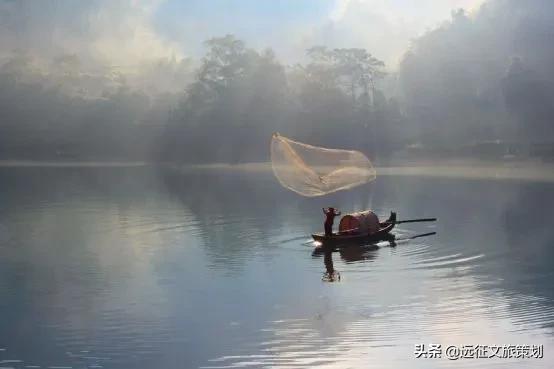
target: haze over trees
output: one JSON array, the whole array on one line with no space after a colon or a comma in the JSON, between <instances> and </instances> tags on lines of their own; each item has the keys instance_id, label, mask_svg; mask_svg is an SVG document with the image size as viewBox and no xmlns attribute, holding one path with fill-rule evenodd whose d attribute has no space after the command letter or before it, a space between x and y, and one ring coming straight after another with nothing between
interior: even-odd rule
<instances>
[{"instance_id":1,"label":"haze over trees","mask_svg":"<svg viewBox=\"0 0 554 369\"><path fill-rule=\"evenodd\" d=\"M399 72L403 95L403 105L410 124L405 126L423 143L453 147L480 141L499 140L521 143L552 143L554 139L553 121L554 115L554 75L551 68L554 57L554 45L549 41L554 34L554 6L552 2L535 0L522 2L514 0L498 0L485 2L474 16L468 16L462 9L452 13L452 21L416 40L402 61Z\"/></svg>"},{"instance_id":2,"label":"haze over trees","mask_svg":"<svg viewBox=\"0 0 554 369\"><path fill-rule=\"evenodd\" d=\"M305 61L292 65L278 59L271 49L257 50L230 34L206 40L203 59L163 58L135 70L89 63L75 54L61 54L48 59L35 57L30 50L14 50L9 57L0 61L0 159L83 160L147 160L184 163L264 161L268 159L268 145L271 134L276 131L303 141L326 146L360 149L378 160L417 146L438 154L457 153L483 142L505 142L515 147L542 144L541 155L550 150L554 141L554 74L551 69L554 64L554 6L548 1L489 0L474 15L455 10L450 21L414 40L396 71L388 70L378 56L363 48L331 48L317 45L307 49Z\"/></svg>"}]
</instances>

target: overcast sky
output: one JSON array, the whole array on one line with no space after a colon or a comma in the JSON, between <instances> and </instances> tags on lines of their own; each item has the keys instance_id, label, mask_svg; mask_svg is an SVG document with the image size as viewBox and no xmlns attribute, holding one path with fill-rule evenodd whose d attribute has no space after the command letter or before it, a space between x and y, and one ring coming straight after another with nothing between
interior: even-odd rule
<instances>
[{"instance_id":1,"label":"overcast sky","mask_svg":"<svg viewBox=\"0 0 554 369\"><path fill-rule=\"evenodd\" d=\"M463 8L470 12L478 7L484 0L248 0L95 0L87 1L53 0L36 1L26 0L0 0L0 49L3 53L17 48L30 50L38 54L74 53L113 65L131 65L162 57L198 56L203 52L202 40L230 33L246 40L253 47L260 48L271 46L280 58L288 62L299 61L307 47L320 43L332 47L365 47L375 56L385 61L389 69L394 69L413 38L449 19L452 9Z\"/></svg>"}]
</instances>

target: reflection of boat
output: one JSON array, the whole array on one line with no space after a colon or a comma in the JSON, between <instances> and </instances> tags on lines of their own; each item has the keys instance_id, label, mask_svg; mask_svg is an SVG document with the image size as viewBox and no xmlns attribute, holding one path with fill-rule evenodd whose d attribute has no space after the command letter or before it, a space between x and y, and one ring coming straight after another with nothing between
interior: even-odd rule
<instances>
[{"instance_id":1,"label":"reflection of boat","mask_svg":"<svg viewBox=\"0 0 554 369\"><path fill-rule=\"evenodd\" d=\"M377 230L373 232L365 231L363 221L367 213L361 213L356 217L353 218L352 215L346 215L341 222L341 226L345 222L342 221L347 217L351 217L347 220L350 224L349 229L342 230L340 225L339 228L339 232L334 234L331 236L326 236L322 233L312 234L314 240L322 243L322 246L328 246L330 245L338 247L341 245L345 245L355 243L359 244L375 242L392 239L394 236L390 234L396 223L396 213L392 212L390 216L385 222L379 222L379 226Z\"/></svg>"},{"instance_id":2,"label":"reflection of boat","mask_svg":"<svg viewBox=\"0 0 554 369\"><path fill-rule=\"evenodd\" d=\"M342 247L338 248L338 250L340 257L345 263L349 263L361 261L373 261L377 256L377 252L381 247L376 244L360 245L354 244L350 244L349 247ZM393 247L397 245L391 240L388 246Z\"/></svg>"}]
</instances>

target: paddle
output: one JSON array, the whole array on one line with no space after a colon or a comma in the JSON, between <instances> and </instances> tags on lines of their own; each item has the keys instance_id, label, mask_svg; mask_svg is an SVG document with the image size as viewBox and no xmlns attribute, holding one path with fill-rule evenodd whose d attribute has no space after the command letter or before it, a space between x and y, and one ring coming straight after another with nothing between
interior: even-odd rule
<instances>
[{"instance_id":1,"label":"paddle","mask_svg":"<svg viewBox=\"0 0 554 369\"><path fill-rule=\"evenodd\" d=\"M397 242L400 242L412 240L417 238L429 236L434 235L438 232L430 232L428 233L420 234L408 237L400 238L394 238L390 240L388 240L390 247L395 247L397 246Z\"/></svg>"},{"instance_id":2,"label":"paddle","mask_svg":"<svg viewBox=\"0 0 554 369\"><path fill-rule=\"evenodd\" d=\"M398 224L407 223L422 222L426 222L437 221L437 218L423 218L419 219L413 219L396 221L393 223Z\"/></svg>"},{"instance_id":3,"label":"paddle","mask_svg":"<svg viewBox=\"0 0 554 369\"><path fill-rule=\"evenodd\" d=\"M428 233L420 234L413 236L403 238L399 238L392 240L396 242L397 241L410 240L418 238L423 237L429 236L437 234L437 232L430 232Z\"/></svg>"}]
</instances>

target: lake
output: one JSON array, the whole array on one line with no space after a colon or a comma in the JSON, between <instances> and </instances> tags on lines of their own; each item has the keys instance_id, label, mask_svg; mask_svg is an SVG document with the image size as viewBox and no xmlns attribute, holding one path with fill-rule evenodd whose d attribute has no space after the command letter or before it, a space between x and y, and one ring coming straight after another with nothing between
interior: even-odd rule
<instances>
[{"instance_id":1,"label":"lake","mask_svg":"<svg viewBox=\"0 0 554 369\"><path fill-rule=\"evenodd\" d=\"M269 171L216 168L175 170L150 167L0 167L0 368L312 368L436 368L465 367L554 368L554 228L550 217L554 204L554 182L527 178L459 178L423 175L381 175L371 184L319 198L303 198L281 187ZM434 231L437 235L367 247L353 247L327 258L314 253L309 234L323 229L323 206L336 206L345 213L370 208L383 217L396 210L399 218L438 217L438 222L400 225L394 230L399 239ZM501 346L494 358L446 358L447 347L474 346ZM543 358L502 355L503 350L517 350L541 350ZM324 276L330 261L340 277L331 282ZM441 358L432 357L430 352L440 343Z\"/></svg>"}]
</instances>

